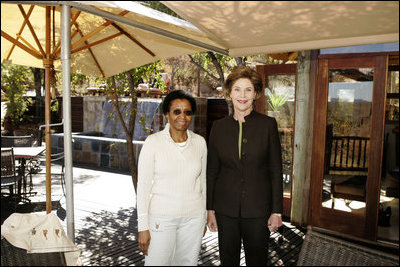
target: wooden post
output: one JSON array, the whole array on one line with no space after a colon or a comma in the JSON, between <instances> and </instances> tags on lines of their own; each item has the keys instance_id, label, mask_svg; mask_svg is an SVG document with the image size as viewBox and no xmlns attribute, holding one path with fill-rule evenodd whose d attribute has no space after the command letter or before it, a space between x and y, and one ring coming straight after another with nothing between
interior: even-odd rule
<instances>
[{"instance_id":1,"label":"wooden post","mask_svg":"<svg viewBox=\"0 0 400 267\"><path fill-rule=\"evenodd\" d=\"M50 49L51 43L51 35L50 29L51 19L50 15L51 7L46 5L46 48L45 50L46 54L43 62L45 69L45 121L46 153L46 213L48 214L52 211L51 202L51 139L50 132L51 114L50 109L51 111L50 102L51 98L50 85L50 69L54 61L50 57L51 53Z\"/></svg>"},{"instance_id":2,"label":"wooden post","mask_svg":"<svg viewBox=\"0 0 400 267\"><path fill-rule=\"evenodd\" d=\"M312 133L314 102L315 83L318 58L318 51L298 51L297 72L296 93L295 120L293 158L293 169L291 213L291 222L296 225L307 225L311 171Z\"/></svg>"}]
</instances>

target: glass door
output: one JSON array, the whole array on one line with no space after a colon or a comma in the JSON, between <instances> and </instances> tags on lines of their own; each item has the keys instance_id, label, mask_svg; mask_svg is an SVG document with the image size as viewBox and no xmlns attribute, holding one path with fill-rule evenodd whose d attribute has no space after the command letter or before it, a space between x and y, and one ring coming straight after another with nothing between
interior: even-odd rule
<instances>
[{"instance_id":1,"label":"glass door","mask_svg":"<svg viewBox=\"0 0 400 267\"><path fill-rule=\"evenodd\" d=\"M380 194L380 199L378 215L378 240L392 243L399 244L399 178L400 180L399 170L400 155L399 118L399 55L389 57L388 76L386 90L385 121L385 129L382 164L382 178Z\"/></svg>"},{"instance_id":2,"label":"glass door","mask_svg":"<svg viewBox=\"0 0 400 267\"><path fill-rule=\"evenodd\" d=\"M387 55L367 56L343 55L321 55L318 64L318 75L314 122L314 133L312 163L311 205L310 220L312 225L376 241L377 226L376 222L379 202L379 193L381 174L385 88L387 61Z\"/></svg>"},{"instance_id":3,"label":"glass door","mask_svg":"<svg viewBox=\"0 0 400 267\"><path fill-rule=\"evenodd\" d=\"M325 137L325 152L322 206L326 208L330 208L347 212L356 213L365 216L366 190L366 186L368 171L369 145L371 126L372 100L374 68L352 68L350 69L329 69L328 76L327 123Z\"/></svg>"},{"instance_id":4,"label":"glass door","mask_svg":"<svg viewBox=\"0 0 400 267\"><path fill-rule=\"evenodd\" d=\"M280 140L282 149L283 178L283 191L284 195L283 208L283 216L289 218L291 209L292 179L293 153L294 123L295 98L296 72L296 64L280 64L278 65L269 65L257 66L257 70L263 79L264 87L264 95L257 100L256 105L256 110L276 119L280 136Z\"/></svg>"}]
</instances>

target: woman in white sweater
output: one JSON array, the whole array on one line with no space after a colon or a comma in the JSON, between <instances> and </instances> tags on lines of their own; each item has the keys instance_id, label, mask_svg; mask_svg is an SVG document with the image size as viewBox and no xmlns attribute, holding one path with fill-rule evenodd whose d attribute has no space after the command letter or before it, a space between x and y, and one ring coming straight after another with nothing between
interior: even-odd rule
<instances>
[{"instance_id":1,"label":"woman in white sweater","mask_svg":"<svg viewBox=\"0 0 400 267\"><path fill-rule=\"evenodd\" d=\"M196 134L188 129L193 115L196 110L196 101L187 91L177 90L168 94L162 104L163 112L168 121L164 130L147 137L140 153L138 165L137 210L138 216L139 248L145 255L145 266L156 265L160 266L173 265L171 266L196 265L206 222L206 172L207 150L206 142L202 136Z\"/></svg>"}]
</instances>

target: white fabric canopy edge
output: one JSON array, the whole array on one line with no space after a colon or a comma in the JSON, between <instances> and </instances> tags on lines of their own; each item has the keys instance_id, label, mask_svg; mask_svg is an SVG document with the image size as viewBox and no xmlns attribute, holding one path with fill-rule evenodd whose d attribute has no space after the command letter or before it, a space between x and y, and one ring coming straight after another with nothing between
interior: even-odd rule
<instances>
[{"instance_id":1,"label":"white fabric canopy edge","mask_svg":"<svg viewBox=\"0 0 400 267\"><path fill-rule=\"evenodd\" d=\"M258 54L267 53L279 53L295 51L306 50L329 48L350 46L359 45L379 43L399 42L399 34L384 34L382 35L378 35L357 37L341 38L335 39L315 40L311 41L280 44L269 45L253 47L233 48L229 49L229 56L241 56Z\"/></svg>"}]
</instances>

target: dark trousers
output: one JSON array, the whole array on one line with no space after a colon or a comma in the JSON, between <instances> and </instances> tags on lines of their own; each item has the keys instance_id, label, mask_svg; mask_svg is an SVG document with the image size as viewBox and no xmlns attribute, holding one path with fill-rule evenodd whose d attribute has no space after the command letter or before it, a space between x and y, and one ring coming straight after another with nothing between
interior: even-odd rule
<instances>
[{"instance_id":1,"label":"dark trousers","mask_svg":"<svg viewBox=\"0 0 400 267\"><path fill-rule=\"evenodd\" d=\"M241 242L243 239L244 253L245 251L246 266L268 266L268 242L270 234L267 224L267 218L248 218L232 217L216 214L217 225L218 227L219 251L222 266L240 266Z\"/></svg>"}]
</instances>

